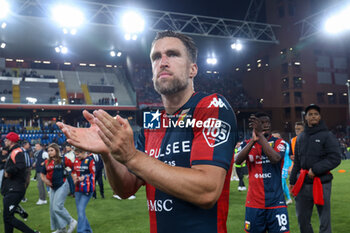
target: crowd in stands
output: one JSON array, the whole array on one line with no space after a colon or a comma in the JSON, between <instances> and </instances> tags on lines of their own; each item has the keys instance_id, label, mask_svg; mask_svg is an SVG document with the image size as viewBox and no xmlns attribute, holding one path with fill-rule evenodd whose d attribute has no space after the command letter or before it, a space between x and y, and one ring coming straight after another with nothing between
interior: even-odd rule
<instances>
[{"instance_id":1,"label":"crowd in stands","mask_svg":"<svg viewBox=\"0 0 350 233\"><path fill-rule=\"evenodd\" d=\"M28 77L35 78L36 78L55 79L56 77L52 75L48 75L38 74L36 70L34 70L30 69L28 73L25 69L23 72L19 73L20 72L16 69L11 72L7 71L8 70L3 69L1 75L1 76L6 77L22 77L24 82L24 79Z\"/></svg>"},{"instance_id":2,"label":"crowd in stands","mask_svg":"<svg viewBox=\"0 0 350 233\"><path fill-rule=\"evenodd\" d=\"M233 108L241 108L256 107L258 102L252 100L246 93L243 88L242 83L238 78L223 74L215 74L199 73L195 79L194 83L195 85L195 90L208 93L218 93L223 95L229 101ZM152 79L152 69L147 65L136 65L131 80L137 95L138 102L141 104L148 104L161 103L160 95L154 90ZM22 77L24 81L26 77L43 78L54 78L56 76L39 74L36 70L33 69L21 71L17 69L13 69L12 72L4 69L2 72L2 76ZM115 105L116 100L112 98L102 98L93 104L104 105ZM55 96L50 97L50 103L56 103L57 101L56 95ZM104 85L105 81L104 78L96 78L100 84ZM10 92L10 89L1 91L5 94ZM80 104L75 101L71 104Z\"/></svg>"},{"instance_id":3,"label":"crowd in stands","mask_svg":"<svg viewBox=\"0 0 350 233\"><path fill-rule=\"evenodd\" d=\"M8 94L12 94L12 90L7 90L6 88L2 90L0 90L0 94L6 94L4 95Z\"/></svg>"},{"instance_id":4,"label":"crowd in stands","mask_svg":"<svg viewBox=\"0 0 350 233\"><path fill-rule=\"evenodd\" d=\"M161 103L161 99L159 94L154 90L152 79L152 69L147 66L137 66L134 70L134 75L131 77L133 85L137 95L138 102L141 103Z\"/></svg>"},{"instance_id":5,"label":"crowd in stands","mask_svg":"<svg viewBox=\"0 0 350 233\"><path fill-rule=\"evenodd\" d=\"M94 105L116 105L117 102L118 104L117 98L113 98L103 97L105 98L100 98L97 103L94 103Z\"/></svg>"},{"instance_id":6,"label":"crowd in stands","mask_svg":"<svg viewBox=\"0 0 350 233\"><path fill-rule=\"evenodd\" d=\"M223 95L230 103L233 108L251 108L257 106L257 102L252 100L246 93L243 88L242 83L239 79L232 78L228 75L216 75L203 73L199 73L195 78L194 85L195 83L195 91L198 91L208 93L218 93ZM134 85L139 103L161 103L160 95L154 90L152 79L152 71L150 67L146 66L137 66L134 71L134 75L131 78Z\"/></svg>"},{"instance_id":7,"label":"crowd in stands","mask_svg":"<svg viewBox=\"0 0 350 233\"><path fill-rule=\"evenodd\" d=\"M50 120L46 121L42 119L40 120L34 118L31 122L31 126L24 126L23 121L7 122L0 118L0 140L10 132L14 132L18 134L21 140L26 140L32 145L39 143L45 145L47 145L51 143L55 143L59 145L63 145L66 141L66 137L58 127L55 120ZM71 124L76 127L87 128L91 126L85 119L81 117ZM138 133L140 129L136 122L136 118L128 118L131 126L134 132L135 140L136 140Z\"/></svg>"},{"instance_id":8,"label":"crowd in stands","mask_svg":"<svg viewBox=\"0 0 350 233\"><path fill-rule=\"evenodd\" d=\"M1 76L6 77L13 77L14 75L4 69L3 68L1 75Z\"/></svg>"}]
</instances>

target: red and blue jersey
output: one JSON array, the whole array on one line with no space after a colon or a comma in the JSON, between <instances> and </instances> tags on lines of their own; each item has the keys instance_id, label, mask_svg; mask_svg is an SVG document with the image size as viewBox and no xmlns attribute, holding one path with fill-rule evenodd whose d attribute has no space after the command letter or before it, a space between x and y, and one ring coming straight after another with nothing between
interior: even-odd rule
<instances>
[{"instance_id":1,"label":"red and blue jersey","mask_svg":"<svg viewBox=\"0 0 350 233\"><path fill-rule=\"evenodd\" d=\"M283 160L286 148L285 143L282 139L280 139L273 137L269 137L268 142L272 148L273 147L275 151L279 153L282 159L277 163L271 163L267 156L263 153L262 147L259 143L255 143L251 149L248 156L247 162L249 174L249 187L246 200L246 207L265 209L284 207L286 206L282 187L281 178L283 164ZM250 140L242 143L238 151L240 151Z\"/></svg>"},{"instance_id":2,"label":"red and blue jersey","mask_svg":"<svg viewBox=\"0 0 350 233\"><path fill-rule=\"evenodd\" d=\"M94 160L92 156L89 156L84 159L80 160L76 158L74 162L74 166L73 169L72 174L74 174L78 177L84 176L84 180L83 181L79 181L76 183L75 192L89 193L94 192L95 188L95 164Z\"/></svg>"},{"instance_id":3,"label":"red and blue jersey","mask_svg":"<svg viewBox=\"0 0 350 233\"><path fill-rule=\"evenodd\" d=\"M56 161L52 160L49 163L49 160L45 160L45 165L43 166L42 173L47 176L46 177L52 184L52 189L57 190L66 180L66 176L65 178L64 171L65 167L68 167L73 168L73 164L70 160L63 157L61 163L57 164L53 163Z\"/></svg>"},{"instance_id":4,"label":"red and blue jersey","mask_svg":"<svg viewBox=\"0 0 350 233\"><path fill-rule=\"evenodd\" d=\"M137 142L137 148L152 157L172 166L184 167L189 168L193 165L209 165L222 167L228 171L225 180L223 190L219 199L213 208L209 209L203 209L191 203L185 201L163 192L151 185L146 183L147 202L150 218L150 233L194 233L211 232L223 233L227 232L226 223L228 211L230 172L234 150L237 138L237 134L236 117L231 107L224 97L217 94L207 95L200 93L195 93L188 101L188 102L172 115L168 115L163 111L158 119L160 120L160 127L155 129L144 128L141 133Z\"/></svg>"}]
</instances>

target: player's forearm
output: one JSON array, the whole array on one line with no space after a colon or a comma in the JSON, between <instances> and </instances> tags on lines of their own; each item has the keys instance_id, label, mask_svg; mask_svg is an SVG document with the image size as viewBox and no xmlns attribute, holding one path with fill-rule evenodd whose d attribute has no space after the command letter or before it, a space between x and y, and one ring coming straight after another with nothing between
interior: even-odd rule
<instances>
[{"instance_id":1,"label":"player's forearm","mask_svg":"<svg viewBox=\"0 0 350 233\"><path fill-rule=\"evenodd\" d=\"M281 158L280 154L275 151L269 144L267 140L264 136L260 136L259 139L258 143L262 146L262 149L265 154L269 159L271 163L276 163L280 161L281 159Z\"/></svg>"},{"instance_id":2,"label":"player's forearm","mask_svg":"<svg viewBox=\"0 0 350 233\"><path fill-rule=\"evenodd\" d=\"M171 166L153 158L142 152L138 151L134 158L125 165L138 176L154 187L166 193L196 205L202 208L211 208L216 202L221 194L226 173L226 170L220 167L208 165L197 165L190 168Z\"/></svg>"},{"instance_id":3,"label":"player's forearm","mask_svg":"<svg viewBox=\"0 0 350 233\"><path fill-rule=\"evenodd\" d=\"M117 161L110 155L103 155L102 157L104 164L104 166L108 180L114 192L122 198L126 198L136 193L142 184L142 181L139 179L133 174L122 164Z\"/></svg>"},{"instance_id":4,"label":"player's forearm","mask_svg":"<svg viewBox=\"0 0 350 233\"><path fill-rule=\"evenodd\" d=\"M251 149L254 144L254 141L252 140L250 140L246 146L238 153L235 156L234 160L235 164L239 165L243 163L248 157L249 153Z\"/></svg>"}]
</instances>

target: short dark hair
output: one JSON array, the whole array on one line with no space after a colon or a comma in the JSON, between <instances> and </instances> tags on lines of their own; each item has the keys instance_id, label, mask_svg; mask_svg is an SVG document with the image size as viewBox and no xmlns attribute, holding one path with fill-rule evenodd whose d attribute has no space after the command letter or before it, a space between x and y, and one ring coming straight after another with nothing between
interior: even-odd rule
<instances>
[{"instance_id":1,"label":"short dark hair","mask_svg":"<svg viewBox=\"0 0 350 233\"><path fill-rule=\"evenodd\" d=\"M268 117L271 121L271 119L270 115L264 112L258 112L254 114L256 118L257 116L257 118L264 117Z\"/></svg>"},{"instance_id":2,"label":"short dark hair","mask_svg":"<svg viewBox=\"0 0 350 233\"><path fill-rule=\"evenodd\" d=\"M25 140L22 140L21 145L23 146L28 143L30 144L29 141Z\"/></svg>"},{"instance_id":3,"label":"short dark hair","mask_svg":"<svg viewBox=\"0 0 350 233\"><path fill-rule=\"evenodd\" d=\"M164 31L158 32L152 43L152 48L154 45L154 44L156 41L166 37L172 37L177 38L183 43L186 48L188 55L190 59L193 63L196 63L197 59L198 49L195 43L192 38L185 35L181 33L172 31L171 30L168 30Z\"/></svg>"},{"instance_id":4,"label":"short dark hair","mask_svg":"<svg viewBox=\"0 0 350 233\"><path fill-rule=\"evenodd\" d=\"M300 122L295 122L295 126L303 126L304 128L304 126L303 122L299 121Z\"/></svg>"}]
</instances>

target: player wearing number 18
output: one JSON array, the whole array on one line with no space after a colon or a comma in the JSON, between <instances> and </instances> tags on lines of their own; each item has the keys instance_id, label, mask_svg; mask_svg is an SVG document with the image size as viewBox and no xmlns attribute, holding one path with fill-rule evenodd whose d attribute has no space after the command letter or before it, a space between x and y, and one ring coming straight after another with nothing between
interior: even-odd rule
<instances>
[{"instance_id":1,"label":"player wearing number 18","mask_svg":"<svg viewBox=\"0 0 350 233\"><path fill-rule=\"evenodd\" d=\"M281 180L283 160L285 151L285 142L281 139L276 138L271 136L271 128L270 117L264 113L258 113L251 116L249 120L249 125L252 130L252 138L246 142L243 142L235 156L235 163L240 164L246 160L248 167L249 181L249 185L246 202L246 212L244 230L250 233L285 233L289 232L289 224L287 208L284 197Z\"/></svg>"}]
</instances>

